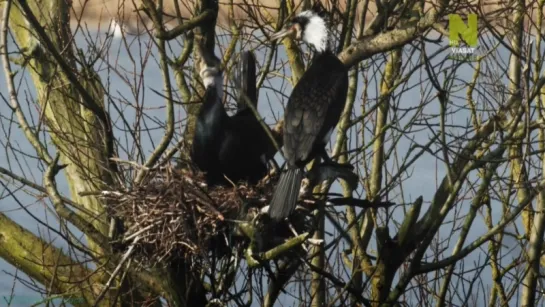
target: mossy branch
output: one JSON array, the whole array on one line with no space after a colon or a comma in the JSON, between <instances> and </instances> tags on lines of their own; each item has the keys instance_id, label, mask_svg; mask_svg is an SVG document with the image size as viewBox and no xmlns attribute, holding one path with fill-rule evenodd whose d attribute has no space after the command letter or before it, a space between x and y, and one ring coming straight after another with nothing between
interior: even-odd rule
<instances>
[{"instance_id":1,"label":"mossy branch","mask_svg":"<svg viewBox=\"0 0 545 307\"><path fill-rule=\"evenodd\" d=\"M369 189L366 196L374 201L380 197L378 193L381 189L383 169L385 161L385 142L387 119L390 109L391 90L401 72L401 68L402 54L401 49L396 49L390 53L384 70L384 74L381 82L378 112L376 116L376 125L374 131L375 139L373 145L373 149L374 155L372 161L371 172L369 180ZM387 295L385 291L389 292L391 280L390 274L393 264L390 264L390 257L398 256L380 252L381 257L376 265L376 270L372 276L372 291L371 295L372 301L378 302L382 302ZM369 221L365 230L365 236L369 237L374 225L376 227L376 210L370 210L366 217ZM379 228L377 228L377 245L383 244L379 237ZM388 272L382 267L389 266Z\"/></svg>"},{"instance_id":2,"label":"mossy branch","mask_svg":"<svg viewBox=\"0 0 545 307\"><path fill-rule=\"evenodd\" d=\"M397 48L401 47L417 38L430 28L437 22L439 16L436 11L432 11L423 16L422 19L414 24L399 28L375 35L365 37L355 42L338 55L340 59L346 66L351 67L361 61L369 58L373 55L393 50Z\"/></svg>"},{"instance_id":3,"label":"mossy branch","mask_svg":"<svg viewBox=\"0 0 545 307\"><path fill-rule=\"evenodd\" d=\"M55 60L61 69L63 73L82 98L82 102L86 108L93 112L93 114L99 118L102 123L106 133L106 142L108 155L113 156L114 149L113 140L114 140L112 128L109 115L106 110L99 105L88 91L84 87L80 82L73 69L60 53L57 47L48 36L41 23L37 19L25 0L17 0L18 6L24 14L25 17L44 45L46 50Z\"/></svg>"},{"instance_id":4,"label":"mossy branch","mask_svg":"<svg viewBox=\"0 0 545 307\"><path fill-rule=\"evenodd\" d=\"M157 32L156 37L162 40L170 40L174 39L183 34L199 26L204 23L210 22L211 20L215 19L215 14L213 10L206 10L201 13L190 20L182 24L180 24L168 31L164 31L161 26L160 31Z\"/></svg>"},{"instance_id":5,"label":"mossy branch","mask_svg":"<svg viewBox=\"0 0 545 307\"><path fill-rule=\"evenodd\" d=\"M0 253L0 257L32 278L44 285L48 285L51 294L59 294L67 298L79 298L73 301L76 306L89 306L95 295L93 291L96 285L96 279L92 273L80 263L76 263L67 255L57 248L37 237L29 231L20 226L5 215L0 212ZM74 287L81 283L82 276L92 276L88 283L92 287ZM104 301L101 306L111 306L109 301Z\"/></svg>"},{"instance_id":6,"label":"mossy branch","mask_svg":"<svg viewBox=\"0 0 545 307\"><path fill-rule=\"evenodd\" d=\"M310 234L307 232L298 236L291 238L284 243L277 246L265 252L261 253L255 253L252 249L252 244L246 251L246 259L250 267L260 267L262 262L272 260L277 258L283 254L289 251L294 250L294 248L301 245L308 238Z\"/></svg>"},{"instance_id":7,"label":"mossy branch","mask_svg":"<svg viewBox=\"0 0 545 307\"><path fill-rule=\"evenodd\" d=\"M541 265L545 260L543 256L545 225L545 192L541 191L536 203L536 210L534 214L532 211L532 207L528 205L527 212L523 212L523 216L533 213L533 221L528 221L531 227L525 229L528 238L529 237L527 273L523 282L523 292L521 302L521 306L531 306L535 304L538 290L538 283L541 276ZM541 0L538 5L538 16L536 29L542 29L543 17L543 10L545 1ZM545 152L545 129L539 129L539 149ZM541 58L535 66L533 74L535 76L533 81L537 81L538 77L541 72ZM542 32L538 30L536 48L536 53L540 55L541 49ZM538 100L538 107L542 109L545 107L545 90L543 90ZM524 1L518 1L517 6L518 10L522 12L524 7ZM541 121L544 119L543 113L538 112L538 117ZM522 18L520 27L523 27L524 18ZM542 163L542 171L545 171L545 164ZM541 159L545 159L545 154L542 154ZM527 188L523 185L523 189ZM531 136L527 135L528 139Z\"/></svg>"},{"instance_id":8,"label":"mossy branch","mask_svg":"<svg viewBox=\"0 0 545 307\"><path fill-rule=\"evenodd\" d=\"M65 206L63 201L56 187L55 178L59 171L66 167L66 165L62 166L58 166L59 155L57 155L46 170L43 178L46 190L50 197L54 205L56 212L63 218L70 222L97 243L104 247L109 246L108 238L101 233L90 223L80 215L77 214ZM100 257L104 255L95 255L95 257Z\"/></svg>"},{"instance_id":9,"label":"mossy branch","mask_svg":"<svg viewBox=\"0 0 545 307\"><path fill-rule=\"evenodd\" d=\"M398 244L401 246L405 246L407 242L414 234L414 225L418 219L423 201L423 197L419 196L413 204L406 215L398 232Z\"/></svg>"},{"instance_id":10,"label":"mossy branch","mask_svg":"<svg viewBox=\"0 0 545 307\"><path fill-rule=\"evenodd\" d=\"M102 97L94 97L92 89L87 89L78 76L69 38L69 10L66 2L60 1L56 2L52 1L47 4L54 8L47 17L39 15L43 20L38 21L33 12L38 11L34 2L16 1L17 5L13 6L10 13L10 27L19 46L34 51L28 55L29 71L37 91L39 104L43 109L44 120L49 127L49 134L61 155L61 160L68 165L66 172L70 190L76 203L80 203L96 217L93 221L94 226L103 234L107 233L107 223L103 204L97 198L80 198L78 192L97 186L112 184L111 173L116 170L116 164L107 160L114 152L112 132L109 118L101 101ZM89 246L100 253L101 247L90 240ZM63 50L62 56L58 51Z\"/></svg>"},{"instance_id":11,"label":"mossy branch","mask_svg":"<svg viewBox=\"0 0 545 307\"><path fill-rule=\"evenodd\" d=\"M49 164L52 160L47 150L40 141L37 136L32 130L29 125L24 114L21 109L15 88L14 81L14 74L11 68L8 49L8 45L7 41L9 17L11 9L12 0L7 0L4 5L4 11L3 9L0 43L1 48L3 65L9 94L9 101L12 109L15 113L25 135L27 139L35 149L39 157Z\"/></svg>"},{"instance_id":12,"label":"mossy branch","mask_svg":"<svg viewBox=\"0 0 545 307\"><path fill-rule=\"evenodd\" d=\"M295 86L305 71L304 66L303 60L301 54L301 50L297 46L295 42L290 38L285 38L283 42L291 69L292 77L291 76L292 85ZM293 4L295 3L291 2L283 1L279 0L280 7L279 12L279 17L277 21L276 30L280 30L286 17L286 13L290 14L294 9Z\"/></svg>"}]
</instances>

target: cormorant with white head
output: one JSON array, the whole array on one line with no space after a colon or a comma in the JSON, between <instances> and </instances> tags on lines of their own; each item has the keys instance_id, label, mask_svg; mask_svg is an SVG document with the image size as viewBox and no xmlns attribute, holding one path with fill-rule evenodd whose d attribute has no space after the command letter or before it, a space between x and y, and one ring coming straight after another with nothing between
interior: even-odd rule
<instances>
[{"instance_id":1,"label":"cormorant with white head","mask_svg":"<svg viewBox=\"0 0 545 307\"><path fill-rule=\"evenodd\" d=\"M288 101L284 117L284 154L287 164L281 175L269 208L270 217L277 221L288 217L295 208L301 185L305 165L318 155L328 162L331 162L326 152L325 147L340 118L345 105L348 87L348 69L337 57L332 51L333 45L332 38L324 18L315 8L300 13L290 20L281 30L272 36L270 40L276 40L286 37L302 40L311 46L315 51L313 61L294 88Z\"/></svg>"}]
</instances>

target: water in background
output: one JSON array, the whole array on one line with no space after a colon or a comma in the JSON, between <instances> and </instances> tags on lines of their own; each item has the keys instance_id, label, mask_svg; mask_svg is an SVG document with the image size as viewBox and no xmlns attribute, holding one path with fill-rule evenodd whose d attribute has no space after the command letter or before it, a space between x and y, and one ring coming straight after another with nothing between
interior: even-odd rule
<instances>
[{"instance_id":1,"label":"water in background","mask_svg":"<svg viewBox=\"0 0 545 307\"><path fill-rule=\"evenodd\" d=\"M150 38L142 37L128 46L118 37L112 40L107 52L107 60L113 67L109 67L103 62L98 62L96 66L110 95L118 101L134 101L136 95L145 108L150 131L141 140L145 154L150 154L163 135L161 125L165 120L165 100L153 91L163 92L163 84L157 58L151 55L143 71L139 62L134 65L129 54L138 61L139 57L145 57L143 46L151 46ZM435 164L436 158L426 153L412 168L414 172L413 176L404 183L404 197L407 202L413 201L421 194L426 202L432 199L435 188L446 173L441 163ZM16 271L14 267L0 258L0 306L5 305L4 298L13 292L14 296L11 306L28 306L43 300L39 295L35 295L19 282L13 284L13 275L28 280L24 274ZM0 210L21 225L35 234L45 237L47 241L54 241L54 245L66 251L68 245L62 240L55 240L56 236L50 233L31 216L22 210L13 197L6 197L8 192L0 189ZM283 111L279 100L286 100L270 89L283 88L282 92L288 96L292 87L279 79L265 82L260 94L259 110L268 124L273 124ZM21 152L33 155L34 151L17 125L8 121L13 117L6 105L2 102L0 124L0 139L3 145L9 142ZM33 216L41 220L46 220L50 226L59 230L59 225L53 216L45 209L44 204L22 191L10 186L17 198ZM18 162L12 151L0 150L0 163L5 167L10 163L15 171L20 170L20 174L41 184L43 172L38 166L35 160L27 159L28 165L20 168L16 166ZM402 139L397 146L399 152L406 152L413 142L426 143L430 137L430 133L425 130L420 133L415 133L409 138ZM135 73L134 78L139 79L143 75L140 93L135 95L130 86L114 72L124 70L122 74ZM402 96L404 108L417 106L422 101L417 87L406 91ZM27 75L17 78L25 92L19 92L19 99L35 99L35 92ZM131 148L132 144L123 138L122 124L115 110L111 109L116 126L116 136L125 148ZM479 258L483 254L477 250L465 259L467 266L477 266L485 260ZM468 242L486 232L485 224L475 221ZM473 73L472 65L463 65L456 76L460 79L469 81ZM89 37L80 32L76 37L77 47L87 51ZM59 175L56 180L61 194L70 195L65 178ZM117 104L126 119L134 118L135 109L122 104ZM466 112L458 112L455 118L448 118L451 123L465 123L470 115ZM369 89L369 96L375 98L378 86L376 80L370 80ZM176 105L176 118L178 125L183 123L184 113L181 107ZM438 103L426 105L424 112L438 114ZM103 33L92 33L93 38L105 42L107 36ZM283 47L279 47L277 63L286 59ZM483 272L484 280L490 286L490 272L488 268ZM408 84L414 85L419 83L418 74L414 74ZM36 118L36 110L25 107L24 111L28 115L32 114ZM441 236L448 236L451 230L447 227L441 229ZM397 217L403 217L403 211L399 208L392 213ZM180 52L182 46L175 46L169 52L175 54ZM263 63L264 53L256 52L258 62ZM469 207L467 201L458 207L463 211L467 211ZM7 98L6 86L0 86L0 93ZM382 64L371 65L369 69L382 70ZM429 55L439 47L429 44ZM281 296L285 303L289 304L292 299L287 296ZM3 72L0 76L0 84L6 84ZM339 184L335 184L333 191L340 192ZM463 100L452 99L454 103L464 104ZM120 152L122 160L127 158L127 153ZM502 215L498 208L495 222ZM10 51L16 50L12 42L9 46ZM171 72L172 85L176 83ZM400 197L391 201L401 201ZM328 230L335 232L329 225ZM181 101L179 95L174 98ZM82 235L74 229L76 235ZM31 86L26 87L25 81ZM153 119L158 123L153 125ZM427 208L425 204L422 213ZM391 232L395 231L392 225ZM455 243L454 239L451 248ZM284 72L289 75L289 71Z\"/></svg>"}]
</instances>

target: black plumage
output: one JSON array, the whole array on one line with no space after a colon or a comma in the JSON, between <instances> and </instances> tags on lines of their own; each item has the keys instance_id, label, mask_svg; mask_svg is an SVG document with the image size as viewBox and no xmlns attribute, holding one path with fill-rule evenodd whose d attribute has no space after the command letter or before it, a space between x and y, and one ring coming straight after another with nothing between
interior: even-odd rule
<instances>
[{"instance_id":1,"label":"black plumage","mask_svg":"<svg viewBox=\"0 0 545 307\"><path fill-rule=\"evenodd\" d=\"M229 120L229 118L221 101L221 97L223 94L222 83L222 73L220 69L220 61L213 54L211 55L204 52L203 48L199 48L202 58L198 64L201 78L205 84L205 92L203 97L203 101L196 119L195 130L190 154L192 160L202 172L206 173L206 180L209 185L214 185L222 181L222 175L220 171L220 164L218 155L226 126Z\"/></svg>"},{"instance_id":2,"label":"black plumage","mask_svg":"<svg viewBox=\"0 0 545 307\"><path fill-rule=\"evenodd\" d=\"M348 86L348 68L332 53L329 33L323 18L313 11L305 11L291 20L283 30L273 36L273 39L289 36L301 39L314 47L316 51L313 61L294 88L288 102L284 117L284 154L287 165L281 175L270 205L269 213L274 220L280 220L289 216L296 206L305 165L317 156L323 157L326 162L330 161L325 149L331 135L339 120L345 105Z\"/></svg>"},{"instance_id":3,"label":"black plumage","mask_svg":"<svg viewBox=\"0 0 545 307\"><path fill-rule=\"evenodd\" d=\"M236 84L237 82L237 112L245 111L250 109L248 103L252 104L255 109L257 109L258 96L257 89L257 79L256 60L254 54L250 51L243 51L238 64Z\"/></svg>"},{"instance_id":4,"label":"black plumage","mask_svg":"<svg viewBox=\"0 0 545 307\"><path fill-rule=\"evenodd\" d=\"M255 184L267 174L268 168L267 162L274 154L271 150L272 144L261 124L250 108L242 107L243 102L239 102L239 109L235 115L229 117L221 100L223 94L221 72L219 68L219 60L213 55L207 55L203 48L200 48L203 59L201 71L201 78L205 80L206 90L203 103L198 113L191 155L192 159L201 171L205 172L208 186L223 185L245 181L251 184ZM250 93L252 103L257 107L257 92L255 88L255 68L246 69L254 74L243 77L242 83L246 83L243 90L245 97ZM243 56L246 66L256 65L253 56Z\"/></svg>"}]
</instances>

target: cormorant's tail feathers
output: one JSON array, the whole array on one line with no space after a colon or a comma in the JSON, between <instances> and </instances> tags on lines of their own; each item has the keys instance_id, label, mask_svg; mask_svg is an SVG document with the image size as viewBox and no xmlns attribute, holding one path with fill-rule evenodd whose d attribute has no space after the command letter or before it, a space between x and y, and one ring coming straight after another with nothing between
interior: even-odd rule
<instances>
[{"instance_id":1,"label":"cormorant's tail feathers","mask_svg":"<svg viewBox=\"0 0 545 307\"><path fill-rule=\"evenodd\" d=\"M296 206L303 177L303 169L299 168L285 170L280 176L280 178L274 193L269 209L269 214L272 219L276 221L279 221L289 216L295 208Z\"/></svg>"}]
</instances>

